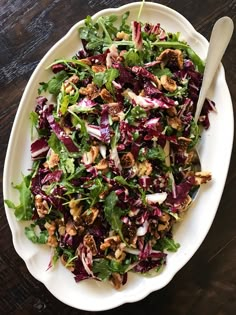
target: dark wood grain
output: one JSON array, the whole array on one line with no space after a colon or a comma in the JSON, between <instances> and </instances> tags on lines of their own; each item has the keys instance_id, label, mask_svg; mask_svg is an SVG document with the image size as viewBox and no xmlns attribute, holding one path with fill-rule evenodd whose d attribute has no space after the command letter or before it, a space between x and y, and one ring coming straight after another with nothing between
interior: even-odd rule
<instances>
[{"instance_id":1,"label":"dark wood grain","mask_svg":"<svg viewBox=\"0 0 236 315\"><path fill-rule=\"evenodd\" d=\"M78 0L65 1L61 0L43 0L39 1L27 0L0 0L0 62L1 66L0 85L0 151L1 163L0 168L1 194L0 225L0 314L86 314L90 312L79 311L65 305L52 296L43 285L30 275L22 259L18 256L13 247L11 234L5 216L2 194L2 177L4 160L9 137L14 118L22 93L31 74L39 61L52 45L68 31L72 25L87 15L92 15L97 11L111 6L116 7L131 2L127 0L90 0L86 1ZM180 315L236 315L236 213L235 200L236 172L235 145L234 145L228 177L215 220L205 240L195 255L165 288L151 294L140 302L124 305L108 312L111 314L150 314L167 315L171 314ZM212 26L217 19L224 15L229 15L236 23L236 0L207 0L203 1L189 0L163 0L157 2L167 5L183 14L193 25L200 32L209 39ZM223 60L228 84L231 93L235 112L236 106L236 39L235 33Z\"/></svg>"}]
</instances>

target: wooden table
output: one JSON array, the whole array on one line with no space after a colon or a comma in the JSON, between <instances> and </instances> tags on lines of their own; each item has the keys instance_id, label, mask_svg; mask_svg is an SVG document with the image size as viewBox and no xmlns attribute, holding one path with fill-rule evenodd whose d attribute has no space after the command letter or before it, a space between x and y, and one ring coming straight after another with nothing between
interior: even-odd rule
<instances>
[{"instance_id":1,"label":"wooden table","mask_svg":"<svg viewBox=\"0 0 236 315\"><path fill-rule=\"evenodd\" d=\"M153 293L143 300L133 304L127 304L110 311L109 314L144 314L207 315L236 315L236 218L235 199L236 173L235 146L234 146L230 168L223 196L214 222L203 244L194 256L166 287L159 291ZM0 146L1 163L0 167L2 184L2 177L4 158L13 121L22 93L32 72L40 60L53 44L65 34L73 24L85 17L105 8L123 5L133 1L125 0L72 0L68 1L58 0L27 1L19 0L15 1L0 0L0 21L1 27L0 52L1 64L0 81L1 85L0 116L1 139ZM6 220L1 193L0 232L0 314L85 314L89 312L79 311L65 305L52 296L43 285L32 277L28 271L23 261L16 253L13 247L11 234ZM167 5L183 14L193 25L200 32L208 39L214 22L223 15L227 15L233 18L236 24L236 0L207 0L203 1L189 0L162 0L157 2ZM236 103L236 64L235 60L236 52L236 39L235 34L223 59L228 83L235 109Z\"/></svg>"}]
</instances>

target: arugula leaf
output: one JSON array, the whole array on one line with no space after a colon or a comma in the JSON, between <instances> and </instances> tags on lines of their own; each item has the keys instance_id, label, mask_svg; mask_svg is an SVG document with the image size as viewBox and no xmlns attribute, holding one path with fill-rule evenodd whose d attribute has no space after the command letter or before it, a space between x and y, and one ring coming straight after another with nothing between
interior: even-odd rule
<instances>
[{"instance_id":1,"label":"arugula leaf","mask_svg":"<svg viewBox=\"0 0 236 315\"><path fill-rule=\"evenodd\" d=\"M34 128L37 129L38 121L39 117L37 113L33 111L30 113L30 115L29 119L30 117L31 127L31 139L33 139L33 136Z\"/></svg>"},{"instance_id":2,"label":"arugula leaf","mask_svg":"<svg viewBox=\"0 0 236 315\"><path fill-rule=\"evenodd\" d=\"M128 121L131 125L135 123L136 121L147 117L147 114L145 110L138 105L138 106L133 107L129 113L127 117Z\"/></svg>"},{"instance_id":3,"label":"arugula leaf","mask_svg":"<svg viewBox=\"0 0 236 315\"><path fill-rule=\"evenodd\" d=\"M38 235L36 234L35 230L36 224L31 224L30 226L26 227L25 228L25 234L29 240L30 240L34 243L44 244L47 243L48 237L48 230L40 231Z\"/></svg>"},{"instance_id":4,"label":"arugula leaf","mask_svg":"<svg viewBox=\"0 0 236 315\"><path fill-rule=\"evenodd\" d=\"M96 260L93 262L93 266L92 268L95 275L96 273L98 277L102 280L107 280L113 274L111 273L117 272L121 274L124 274L127 270L130 264L130 260L125 261L122 263L119 262L115 260L109 260L104 258L100 258L102 259Z\"/></svg>"},{"instance_id":5,"label":"arugula leaf","mask_svg":"<svg viewBox=\"0 0 236 315\"><path fill-rule=\"evenodd\" d=\"M111 271L109 268L109 261L106 259L102 258L97 261L95 261L94 260L92 269L94 274L97 274L98 278L102 279L100 280L105 280L109 278L110 277L112 272Z\"/></svg>"},{"instance_id":6,"label":"arugula leaf","mask_svg":"<svg viewBox=\"0 0 236 315\"><path fill-rule=\"evenodd\" d=\"M91 207L96 204L99 200L99 195L107 189L105 188L103 184L99 178L97 178L93 181L93 185L89 188L90 192L89 197L91 201Z\"/></svg>"},{"instance_id":7,"label":"arugula leaf","mask_svg":"<svg viewBox=\"0 0 236 315\"><path fill-rule=\"evenodd\" d=\"M43 93L41 92L46 92L48 88L48 83L42 82L39 83L40 87L38 89L38 94L40 95Z\"/></svg>"},{"instance_id":8,"label":"arugula leaf","mask_svg":"<svg viewBox=\"0 0 236 315\"><path fill-rule=\"evenodd\" d=\"M188 148L190 150L195 147L198 142L200 135L200 131L199 127L195 122L193 119L190 124L190 139L192 140L189 145Z\"/></svg>"},{"instance_id":9,"label":"arugula leaf","mask_svg":"<svg viewBox=\"0 0 236 315\"><path fill-rule=\"evenodd\" d=\"M56 247L54 250L54 252L48 267L48 269L51 267L55 266L60 257L61 248L60 247Z\"/></svg>"},{"instance_id":10,"label":"arugula leaf","mask_svg":"<svg viewBox=\"0 0 236 315\"><path fill-rule=\"evenodd\" d=\"M162 161L165 161L165 153L161 146L159 145L155 146L157 147L149 148L147 153L146 156L147 159L152 160L158 159Z\"/></svg>"},{"instance_id":11,"label":"arugula leaf","mask_svg":"<svg viewBox=\"0 0 236 315\"><path fill-rule=\"evenodd\" d=\"M186 80L186 82L183 86L179 86L175 91L171 93L172 92L165 93L165 96L170 97L177 97L182 99L183 97L187 97L188 91L188 80Z\"/></svg>"},{"instance_id":12,"label":"arugula leaf","mask_svg":"<svg viewBox=\"0 0 236 315\"><path fill-rule=\"evenodd\" d=\"M64 166L67 173L72 174L74 173L75 169L75 163L74 165L75 160L76 159L67 157L64 163Z\"/></svg>"},{"instance_id":13,"label":"arugula leaf","mask_svg":"<svg viewBox=\"0 0 236 315\"><path fill-rule=\"evenodd\" d=\"M172 77L172 73L169 68L165 67L167 68L160 69L162 68L157 68L153 69L153 74L157 76L159 78L163 75L168 75L166 76Z\"/></svg>"},{"instance_id":14,"label":"arugula leaf","mask_svg":"<svg viewBox=\"0 0 236 315\"><path fill-rule=\"evenodd\" d=\"M155 245L155 249L162 251L166 250L172 252L176 252L180 246L180 244L175 242L174 240L166 237L162 237L164 238L160 238Z\"/></svg>"},{"instance_id":15,"label":"arugula leaf","mask_svg":"<svg viewBox=\"0 0 236 315\"><path fill-rule=\"evenodd\" d=\"M124 186L127 186L131 188L135 188L136 186L136 185L132 183L128 183L123 176L117 176L113 178L115 181Z\"/></svg>"},{"instance_id":16,"label":"arugula leaf","mask_svg":"<svg viewBox=\"0 0 236 315\"><path fill-rule=\"evenodd\" d=\"M21 183L12 187L18 190L20 195L19 198L20 203L19 205L15 205L12 201L8 200L5 200L5 202L9 208L13 209L17 220L30 220L32 216L33 210L33 202L32 202L30 186L31 180L31 175L26 175L28 176L23 176L23 179Z\"/></svg>"},{"instance_id":17,"label":"arugula leaf","mask_svg":"<svg viewBox=\"0 0 236 315\"><path fill-rule=\"evenodd\" d=\"M75 126L78 130L78 125L79 125L80 149L80 153L84 153L85 151L89 151L90 147L89 142L88 144L89 136L86 126L86 121L80 118L77 114L70 110L68 110L72 115L72 119L71 119L73 126ZM76 136L77 132L73 134ZM75 141L78 142L78 139Z\"/></svg>"},{"instance_id":18,"label":"arugula leaf","mask_svg":"<svg viewBox=\"0 0 236 315\"><path fill-rule=\"evenodd\" d=\"M107 70L106 69L105 76L105 81L106 79L105 85L107 89L108 91L109 89L109 92L113 93L114 89L112 82L114 80L119 76L119 71L117 69L111 68Z\"/></svg>"},{"instance_id":19,"label":"arugula leaf","mask_svg":"<svg viewBox=\"0 0 236 315\"><path fill-rule=\"evenodd\" d=\"M104 32L105 35L104 40L108 42L112 43L112 41L115 37L118 31L116 27L114 25L115 21L119 18L115 15L108 15L110 16L105 16L98 18L97 22Z\"/></svg>"},{"instance_id":20,"label":"arugula leaf","mask_svg":"<svg viewBox=\"0 0 236 315\"><path fill-rule=\"evenodd\" d=\"M205 64L202 60L195 52L191 47L188 47L186 50L187 53L189 57L196 67L197 71L200 71L198 72L203 73L205 68Z\"/></svg>"},{"instance_id":21,"label":"arugula leaf","mask_svg":"<svg viewBox=\"0 0 236 315\"><path fill-rule=\"evenodd\" d=\"M48 92L52 94L57 96L59 94L61 87L62 83L69 77L65 70L58 72L50 81L49 79L48 86Z\"/></svg>"},{"instance_id":22,"label":"arugula leaf","mask_svg":"<svg viewBox=\"0 0 236 315\"><path fill-rule=\"evenodd\" d=\"M127 23L127 20L130 14L130 12L128 11L126 12L122 15L121 25L120 27L120 31L124 31L126 33L130 33L131 31L130 32L130 27Z\"/></svg>"},{"instance_id":23,"label":"arugula leaf","mask_svg":"<svg viewBox=\"0 0 236 315\"><path fill-rule=\"evenodd\" d=\"M142 65L142 60L138 52L133 49L130 49L129 51L124 54L125 64L125 66L129 66L129 67L138 65Z\"/></svg>"},{"instance_id":24,"label":"arugula leaf","mask_svg":"<svg viewBox=\"0 0 236 315\"><path fill-rule=\"evenodd\" d=\"M95 73L93 78L93 82L100 88L104 85L105 81L105 72L97 72L99 73Z\"/></svg>"},{"instance_id":25,"label":"arugula leaf","mask_svg":"<svg viewBox=\"0 0 236 315\"><path fill-rule=\"evenodd\" d=\"M112 229L118 233L119 233L120 236L122 240L124 240L122 232L122 223L121 219L120 219L123 214L122 209L116 206L116 204L118 200L118 198L115 192L116 191L112 191L107 197L105 200L104 205L104 211L106 219L110 224Z\"/></svg>"},{"instance_id":26,"label":"arugula leaf","mask_svg":"<svg viewBox=\"0 0 236 315\"><path fill-rule=\"evenodd\" d=\"M51 149L57 154L61 154L60 153L62 149L62 144L60 140L58 138L55 133L52 133L49 138L48 140L48 144Z\"/></svg>"},{"instance_id":27,"label":"arugula leaf","mask_svg":"<svg viewBox=\"0 0 236 315\"><path fill-rule=\"evenodd\" d=\"M76 92L72 95L68 94L65 92L64 85L62 85L61 92L59 93L57 102L58 104L58 110L62 115L66 114L67 110L69 104L75 104L79 97L79 90L72 82L70 83L75 91Z\"/></svg>"},{"instance_id":28,"label":"arugula leaf","mask_svg":"<svg viewBox=\"0 0 236 315\"><path fill-rule=\"evenodd\" d=\"M91 16L87 16L85 20L85 24L83 27L79 28L79 32L80 38L86 41L86 49L91 50L95 53L99 53L99 50L103 47L104 41L104 39L99 37L98 33L98 29L99 27L97 23L93 23Z\"/></svg>"}]
</instances>

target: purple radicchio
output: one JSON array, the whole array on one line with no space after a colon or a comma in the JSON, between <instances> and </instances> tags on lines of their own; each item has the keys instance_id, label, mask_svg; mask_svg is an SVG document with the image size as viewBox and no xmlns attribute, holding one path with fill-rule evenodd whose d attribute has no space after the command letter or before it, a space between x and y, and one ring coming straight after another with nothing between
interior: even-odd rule
<instances>
[{"instance_id":1,"label":"purple radicchio","mask_svg":"<svg viewBox=\"0 0 236 315\"><path fill-rule=\"evenodd\" d=\"M133 21L132 24L132 39L135 45L135 47L137 50L141 50L142 48L143 42L142 40L141 25L139 22L135 21Z\"/></svg>"}]
</instances>

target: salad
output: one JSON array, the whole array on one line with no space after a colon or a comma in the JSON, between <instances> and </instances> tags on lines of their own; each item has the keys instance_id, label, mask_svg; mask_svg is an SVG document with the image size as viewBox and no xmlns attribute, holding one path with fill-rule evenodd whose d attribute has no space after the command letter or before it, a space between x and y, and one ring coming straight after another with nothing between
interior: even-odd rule
<instances>
[{"instance_id":1,"label":"salad","mask_svg":"<svg viewBox=\"0 0 236 315\"><path fill-rule=\"evenodd\" d=\"M94 22L89 15L85 20L84 26L79 29L79 34L83 47L72 58L55 60L48 68L53 74L49 82L40 82L34 111L30 113L32 142L31 147L32 169L15 188L19 190L20 204L16 205L10 200L5 201L8 206L14 210L17 220L31 220L29 226L25 228L25 234L34 243L46 244L53 250L48 268L53 267L58 260L73 273L77 282L90 278L100 281L110 281L117 290L126 283L128 271L142 274L157 273L166 264L168 251L176 252L180 245L173 240L172 228L181 218L191 204L195 192L200 185L211 180L211 174L197 168L198 158L195 148L200 138L201 128L209 128L209 112L215 109L215 103L206 99L198 124L193 120L202 80L203 62L187 43L180 39L180 33L169 33L158 24L142 23L137 20L128 24L129 11L121 17L114 15L100 17Z\"/></svg>"}]
</instances>

